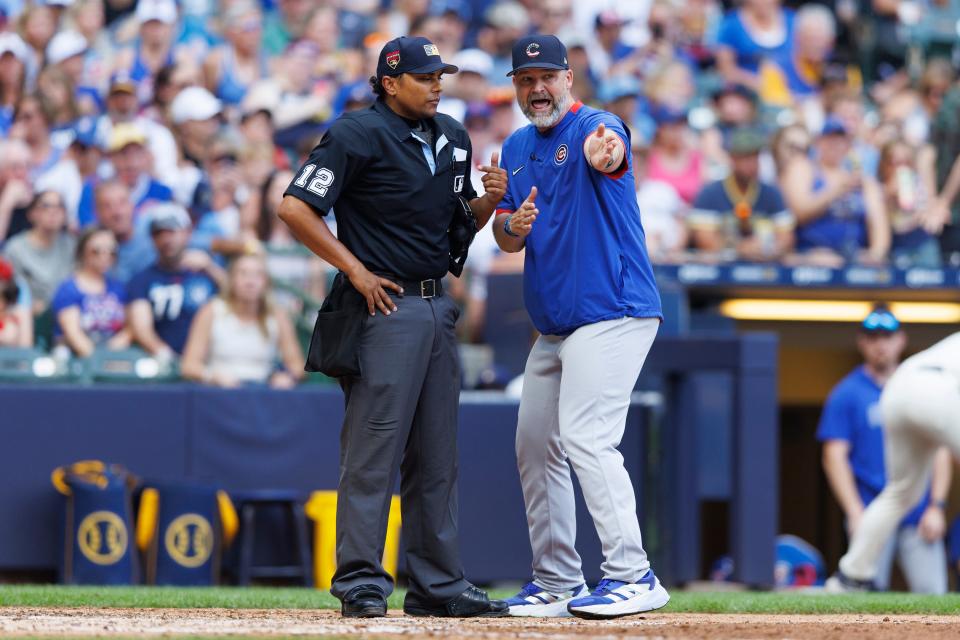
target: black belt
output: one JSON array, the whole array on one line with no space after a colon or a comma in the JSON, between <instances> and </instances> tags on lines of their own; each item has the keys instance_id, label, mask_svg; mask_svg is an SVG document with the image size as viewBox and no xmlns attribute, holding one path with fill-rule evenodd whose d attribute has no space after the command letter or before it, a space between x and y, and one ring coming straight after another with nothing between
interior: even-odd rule
<instances>
[{"instance_id":1,"label":"black belt","mask_svg":"<svg viewBox=\"0 0 960 640\"><path fill-rule=\"evenodd\" d=\"M396 277L390 274L377 274L400 285L404 290L403 296L416 296L424 299L428 299L443 295L442 279L409 280Z\"/></svg>"}]
</instances>

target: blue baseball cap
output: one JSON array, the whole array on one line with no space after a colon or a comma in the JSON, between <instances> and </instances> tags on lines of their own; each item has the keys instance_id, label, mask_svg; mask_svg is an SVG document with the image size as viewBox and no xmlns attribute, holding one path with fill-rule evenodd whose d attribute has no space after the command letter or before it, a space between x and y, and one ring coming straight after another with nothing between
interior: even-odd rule
<instances>
[{"instance_id":1,"label":"blue baseball cap","mask_svg":"<svg viewBox=\"0 0 960 640\"><path fill-rule=\"evenodd\" d=\"M96 119L91 116L83 116L76 121L73 128L74 136L72 144L77 144L87 148L96 146Z\"/></svg>"},{"instance_id":2,"label":"blue baseball cap","mask_svg":"<svg viewBox=\"0 0 960 640\"><path fill-rule=\"evenodd\" d=\"M410 37L402 36L386 43L379 54L377 69L377 79L387 76L396 76L406 73L432 73L438 71L451 74L459 72L459 68L451 64L444 63L441 59L438 47L425 37Z\"/></svg>"},{"instance_id":3,"label":"blue baseball cap","mask_svg":"<svg viewBox=\"0 0 960 640\"><path fill-rule=\"evenodd\" d=\"M891 333L898 331L900 328L900 322L892 313L889 309L884 306L876 306L866 317L861 324L861 329L867 333L878 333L882 332Z\"/></svg>"},{"instance_id":4,"label":"blue baseball cap","mask_svg":"<svg viewBox=\"0 0 960 640\"><path fill-rule=\"evenodd\" d=\"M820 135L823 136L838 135L847 136L849 132L842 121L834 116L828 116L825 121Z\"/></svg>"},{"instance_id":5,"label":"blue baseball cap","mask_svg":"<svg viewBox=\"0 0 960 640\"><path fill-rule=\"evenodd\" d=\"M566 46L554 35L534 35L521 38L513 45L512 54L512 69L506 76L511 76L523 69L532 68L569 70Z\"/></svg>"}]
</instances>

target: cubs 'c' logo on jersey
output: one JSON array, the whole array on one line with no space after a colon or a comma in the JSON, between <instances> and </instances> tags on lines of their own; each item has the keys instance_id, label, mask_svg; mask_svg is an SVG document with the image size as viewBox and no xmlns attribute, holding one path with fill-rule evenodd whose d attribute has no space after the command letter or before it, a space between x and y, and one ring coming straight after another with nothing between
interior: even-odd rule
<instances>
[{"instance_id":1,"label":"cubs 'c' logo on jersey","mask_svg":"<svg viewBox=\"0 0 960 640\"><path fill-rule=\"evenodd\" d=\"M396 69L400 61L400 50L389 52L386 55L386 62L388 66L392 69Z\"/></svg>"},{"instance_id":2,"label":"cubs 'c' logo on jersey","mask_svg":"<svg viewBox=\"0 0 960 640\"><path fill-rule=\"evenodd\" d=\"M555 153L555 163L558 165L562 165L566 161L568 154L568 148L566 144L561 144L557 149Z\"/></svg>"},{"instance_id":3,"label":"cubs 'c' logo on jersey","mask_svg":"<svg viewBox=\"0 0 960 640\"><path fill-rule=\"evenodd\" d=\"M115 564L121 559L126 551L128 542L127 529L122 519L113 512L100 510L93 512L85 517L80 524L77 535L79 548L81 552L89 561L102 566Z\"/></svg>"},{"instance_id":4,"label":"cubs 'c' logo on jersey","mask_svg":"<svg viewBox=\"0 0 960 640\"><path fill-rule=\"evenodd\" d=\"M207 519L198 514L190 513L179 516L173 520L165 532L164 543L167 552L173 560L182 566L189 568L195 568L203 565L210 557L213 551L214 539L213 529Z\"/></svg>"},{"instance_id":5,"label":"cubs 'c' logo on jersey","mask_svg":"<svg viewBox=\"0 0 960 640\"><path fill-rule=\"evenodd\" d=\"M528 45L525 51L527 56L531 58L536 57L540 55L540 45L537 43L532 43Z\"/></svg>"}]
</instances>

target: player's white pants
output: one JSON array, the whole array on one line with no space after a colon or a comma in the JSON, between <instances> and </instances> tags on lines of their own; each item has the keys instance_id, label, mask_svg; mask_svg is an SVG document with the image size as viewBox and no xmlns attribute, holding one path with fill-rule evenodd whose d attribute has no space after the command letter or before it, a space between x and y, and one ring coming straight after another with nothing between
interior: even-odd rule
<instances>
[{"instance_id":1,"label":"player's white pants","mask_svg":"<svg viewBox=\"0 0 960 640\"><path fill-rule=\"evenodd\" d=\"M634 385L658 330L658 318L622 318L583 326L566 337L542 336L536 341L526 363L517 430L516 449L533 554L533 576L537 584L551 592L562 592L584 583L580 558L575 549L576 523L574 492L568 462L574 468L602 545L605 560L601 567L605 578L636 583L650 567L643 549L633 487L618 450Z\"/></svg>"},{"instance_id":2,"label":"player's white pants","mask_svg":"<svg viewBox=\"0 0 960 640\"><path fill-rule=\"evenodd\" d=\"M890 538L878 557L876 574L873 579L874 586L880 591L888 591L893 562L895 558L906 580L908 589L913 593L932 594L943 594L947 592L948 582L945 545L943 539L928 543L922 536L917 525L899 527Z\"/></svg>"},{"instance_id":3,"label":"player's white pants","mask_svg":"<svg viewBox=\"0 0 960 640\"><path fill-rule=\"evenodd\" d=\"M860 580L871 580L876 576L879 557L902 519L921 498L928 484L935 452L939 446L946 445L956 457L960 457L960 381L949 373L917 365L902 365L886 384L881 397L881 409L883 417L887 483L883 491L867 508L847 552L840 561L840 569L847 576Z\"/></svg>"}]
</instances>

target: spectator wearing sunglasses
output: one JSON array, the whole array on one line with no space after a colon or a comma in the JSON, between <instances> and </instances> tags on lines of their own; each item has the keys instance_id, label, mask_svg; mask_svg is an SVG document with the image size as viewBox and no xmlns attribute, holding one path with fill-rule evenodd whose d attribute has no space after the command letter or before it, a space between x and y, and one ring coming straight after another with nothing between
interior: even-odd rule
<instances>
[{"instance_id":1,"label":"spectator wearing sunglasses","mask_svg":"<svg viewBox=\"0 0 960 640\"><path fill-rule=\"evenodd\" d=\"M817 437L823 444L823 467L833 493L844 513L848 535L852 537L859 524L865 508L884 488L887 476L884 457L884 437L879 403L882 389L897 368L907 340L899 321L885 305L876 305L862 322L856 341L864 363L839 382L828 397L821 416ZM882 554L874 584L880 590L888 589L892 562L896 555L911 592L946 593L947 585L944 539L946 525L944 507L951 480L952 466L949 453L941 449L937 454L930 486L919 503L904 519Z\"/></svg>"},{"instance_id":2,"label":"spectator wearing sunglasses","mask_svg":"<svg viewBox=\"0 0 960 640\"><path fill-rule=\"evenodd\" d=\"M76 266L73 275L64 281L56 291L51 305L55 317L54 338L56 343L66 345L76 356L89 357L100 345L112 349L121 349L130 346L130 335L125 326L125 294L123 284L106 276L117 259L117 242L110 230L100 227L93 227L84 231L79 238L76 253Z\"/></svg>"}]
</instances>

